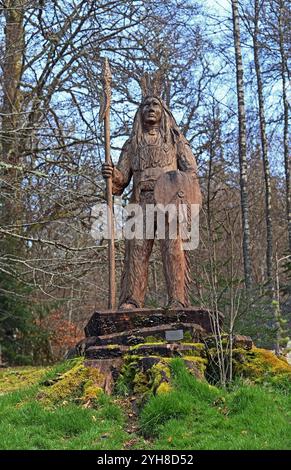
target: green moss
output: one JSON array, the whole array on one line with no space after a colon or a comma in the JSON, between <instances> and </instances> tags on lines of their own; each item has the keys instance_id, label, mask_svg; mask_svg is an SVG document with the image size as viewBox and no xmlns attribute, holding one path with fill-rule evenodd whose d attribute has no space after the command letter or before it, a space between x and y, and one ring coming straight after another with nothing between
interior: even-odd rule
<instances>
[{"instance_id":1,"label":"green moss","mask_svg":"<svg viewBox=\"0 0 291 470\"><path fill-rule=\"evenodd\" d=\"M147 374L141 371L137 371L134 377L133 382L133 390L134 394L141 395L146 394L149 390L149 380Z\"/></svg>"},{"instance_id":2,"label":"green moss","mask_svg":"<svg viewBox=\"0 0 291 470\"><path fill-rule=\"evenodd\" d=\"M156 391L157 396L158 395L171 392L173 388L172 387L168 382L162 382L159 386Z\"/></svg>"},{"instance_id":3,"label":"green moss","mask_svg":"<svg viewBox=\"0 0 291 470\"><path fill-rule=\"evenodd\" d=\"M139 355L139 348L144 345L140 344L130 348L135 353L124 356L124 364L116 385L115 390L118 394L125 395L132 393L139 395L154 394L171 389L171 363L176 358L168 357L162 357L158 355L149 355L145 356ZM205 371L208 361L204 356L205 352L204 345L200 343L185 343L189 345L189 349L186 348L183 352L183 358L186 363L188 368L192 375L202 380L205 380ZM153 359L154 364L145 371L143 370L144 366L143 358L149 360ZM159 343L151 343L154 345Z\"/></svg>"},{"instance_id":4,"label":"green moss","mask_svg":"<svg viewBox=\"0 0 291 470\"><path fill-rule=\"evenodd\" d=\"M160 386L164 383L169 384L171 377L171 372L170 367L168 362L161 360L161 361L153 366L150 370L150 380L151 392L156 393Z\"/></svg>"},{"instance_id":5,"label":"green moss","mask_svg":"<svg viewBox=\"0 0 291 470\"><path fill-rule=\"evenodd\" d=\"M46 405L66 404L69 402L87 402L96 398L102 389L100 385L104 381L104 377L97 368L84 366L83 360L81 359L82 362L77 362L71 369L60 375L54 380L47 382L47 387L41 389L38 398Z\"/></svg>"},{"instance_id":6,"label":"green moss","mask_svg":"<svg viewBox=\"0 0 291 470\"><path fill-rule=\"evenodd\" d=\"M216 335L211 335L206 337L206 343L209 349L212 348L216 348L217 342L217 338L214 336ZM223 347L227 347L229 344L229 335L225 334L222 334L221 337L221 344Z\"/></svg>"},{"instance_id":7,"label":"green moss","mask_svg":"<svg viewBox=\"0 0 291 470\"><path fill-rule=\"evenodd\" d=\"M206 365L208 364L208 360L205 358L197 356L190 355L188 356L184 356L183 359L188 361L192 361L201 364Z\"/></svg>"},{"instance_id":8,"label":"green moss","mask_svg":"<svg viewBox=\"0 0 291 470\"><path fill-rule=\"evenodd\" d=\"M160 341L153 337L146 337L149 338L154 339L154 341L148 341L145 343L138 344L136 345L130 346L129 350L132 351L137 351L138 353L138 350L146 345L148 345L155 346L155 345L159 346L163 343L165 343L162 340Z\"/></svg>"},{"instance_id":9,"label":"green moss","mask_svg":"<svg viewBox=\"0 0 291 470\"><path fill-rule=\"evenodd\" d=\"M201 343L197 343L185 342L184 341L183 346L189 347L189 349L185 349L180 351L180 354L184 356L195 356L193 355L201 356L205 357L206 355L205 346ZM138 357L139 350L143 348L145 345L145 343L141 343L143 344L138 344L130 347L129 350L134 353ZM154 347L155 346L161 346L161 344L166 344L165 342L161 341L160 342L154 341L156 342L151 342L146 344ZM147 356L150 357L155 357L154 355L150 355L152 356ZM161 357L157 355L156 357L157 357ZM142 355L142 350L141 353Z\"/></svg>"},{"instance_id":10,"label":"green moss","mask_svg":"<svg viewBox=\"0 0 291 470\"><path fill-rule=\"evenodd\" d=\"M200 343L190 343L186 342L188 343L184 343L184 346L189 346L189 350L185 350L181 352L183 356L198 356L205 357L206 355L205 348L204 344Z\"/></svg>"},{"instance_id":11,"label":"green moss","mask_svg":"<svg viewBox=\"0 0 291 470\"><path fill-rule=\"evenodd\" d=\"M154 364L145 371L143 370L142 357L131 356L127 356L116 384L115 388L115 392L122 395L128 395L131 393L144 397L148 394L156 392L162 382L170 382L171 373L169 365L171 360L170 358L166 358L154 357L154 359L158 359L160 361ZM149 359L151 356L146 358Z\"/></svg>"},{"instance_id":12,"label":"green moss","mask_svg":"<svg viewBox=\"0 0 291 470\"><path fill-rule=\"evenodd\" d=\"M145 343L150 344L159 344L165 342L165 341L160 338L158 338L154 336L149 336L145 337Z\"/></svg>"},{"instance_id":13,"label":"green moss","mask_svg":"<svg viewBox=\"0 0 291 470\"><path fill-rule=\"evenodd\" d=\"M135 354L133 355L127 355L123 356L124 362L128 364L128 363L133 362L137 362L142 358L146 356L142 355ZM161 356L155 355L146 355L147 359L148 358L158 359L161 360ZM168 361L170 362L172 358L168 357L162 357L163 361Z\"/></svg>"},{"instance_id":14,"label":"green moss","mask_svg":"<svg viewBox=\"0 0 291 470\"><path fill-rule=\"evenodd\" d=\"M39 380L43 377L47 370L47 368L39 367L20 367L14 368L0 369L0 394L11 392L23 388L29 387L39 382Z\"/></svg>"},{"instance_id":15,"label":"green moss","mask_svg":"<svg viewBox=\"0 0 291 470\"><path fill-rule=\"evenodd\" d=\"M208 364L208 360L205 358L200 357L196 356L184 356L183 358L190 373L200 380L205 380L205 372Z\"/></svg>"},{"instance_id":16,"label":"green moss","mask_svg":"<svg viewBox=\"0 0 291 470\"><path fill-rule=\"evenodd\" d=\"M84 390L82 395L82 399L86 402L91 401L97 399L100 395L104 393L103 388L95 385L92 381L88 381L84 386Z\"/></svg>"},{"instance_id":17,"label":"green moss","mask_svg":"<svg viewBox=\"0 0 291 470\"><path fill-rule=\"evenodd\" d=\"M124 363L116 383L114 390L118 395L126 396L133 392L134 384L134 378L138 371L138 357L126 355L124 358Z\"/></svg>"},{"instance_id":18,"label":"green moss","mask_svg":"<svg viewBox=\"0 0 291 470\"><path fill-rule=\"evenodd\" d=\"M282 358L278 357L270 351L264 349L254 348L250 351L246 351L242 349L235 349L233 352L234 374L237 375L252 379L256 382L273 382L278 384L281 380L285 381L288 377L291 382L291 366Z\"/></svg>"},{"instance_id":19,"label":"green moss","mask_svg":"<svg viewBox=\"0 0 291 470\"><path fill-rule=\"evenodd\" d=\"M191 335L190 331L186 331L185 333L184 331L184 336L182 341L180 342L184 343L188 343L192 341L192 333Z\"/></svg>"}]
</instances>

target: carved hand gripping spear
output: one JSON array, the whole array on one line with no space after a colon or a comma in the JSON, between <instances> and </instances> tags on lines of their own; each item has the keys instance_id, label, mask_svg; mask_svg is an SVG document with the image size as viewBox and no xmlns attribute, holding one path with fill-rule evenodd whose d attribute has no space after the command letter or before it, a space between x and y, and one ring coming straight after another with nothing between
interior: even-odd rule
<instances>
[{"instance_id":1,"label":"carved hand gripping spear","mask_svg":"<svg viewBox=\"0 0 291 470\"><path fill-rule=\"evenodd\" d=\"M113 206L112 199L112 177L106 179L106 190L107 212L108 240L109 279L108 308L113 310L115 307L115 294L116 290L115 283L115 257L114 234ZM102 78L103 92L103 97L102 104L100 108L99 121L104 121L105 147L105 162L111 164L110 147L110 114L111 92L111 81L112 77L108 59L105 57L103 64Z\"/></svg>"}]
</instances>

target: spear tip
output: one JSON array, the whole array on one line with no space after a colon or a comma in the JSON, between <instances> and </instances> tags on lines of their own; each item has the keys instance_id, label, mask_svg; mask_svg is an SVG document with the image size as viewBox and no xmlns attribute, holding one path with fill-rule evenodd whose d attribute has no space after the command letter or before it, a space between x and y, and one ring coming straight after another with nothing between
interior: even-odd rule
<instances>
[{"instance_id":1,"label":"spear tip","mask_svg":"<svg viewBox=\"0 0 291 470\"><path fill-rule=\"evenodd\" d=\"M103 80L107 83L111 81L112 77L109 61L107 57L103 58L102 72L102 76Z\"/></svg>"},{"instance_id":2,"label":"spear tip","mask_svg":"<svg viewBox=\"0 0 291 470\"><path fill-rule=\"evenodd\" d=\"M99 122L101 122L105 117L106 113L109 109L110 108L111 96L111 84L112 76L110 67L109 62L107 57L105 57L104 59L103 57L102 70L102 76L101 80L103 87L103 94L101 97L101 101L99 113Z\"/></svg>"}]
</instances>

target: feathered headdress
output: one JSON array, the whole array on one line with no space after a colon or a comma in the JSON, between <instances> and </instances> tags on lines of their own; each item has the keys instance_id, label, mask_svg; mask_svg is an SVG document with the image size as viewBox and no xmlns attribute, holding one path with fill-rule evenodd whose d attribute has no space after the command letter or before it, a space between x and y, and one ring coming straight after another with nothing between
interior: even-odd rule
<instances>
[{"instance_id":1,"label":"feathered headdress","mask_svg":"<svg viewBox=\"0 0 291 470\"><path fill-rule=\"evenodd\" d=\"M148 96L156 96L160 98L162 97L163 88L164 84L164 75L161 70L156 71L158 72L150 73L146 72L140 80L140 85L142 93L142 97L143 99Z\"/></svg>"}]
</instances>

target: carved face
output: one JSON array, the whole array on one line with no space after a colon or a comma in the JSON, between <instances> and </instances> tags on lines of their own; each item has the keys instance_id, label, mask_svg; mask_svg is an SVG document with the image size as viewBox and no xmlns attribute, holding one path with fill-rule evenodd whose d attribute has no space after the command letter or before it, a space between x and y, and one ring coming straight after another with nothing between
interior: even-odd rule
<instances>
[{"instance_id":1,"label":"carved face","mask_svg":"<svg viewBox=\"0 0 291 470\"><path fill-rule=\"evenodd\" d=\"M145 99L145 100L142 107L142 118L144 123L147 124L152 125L159 124L161 120L162 114L162 108L160 103L158 99L154 97L149 97Z\"/></svg>"}]
</instances>

